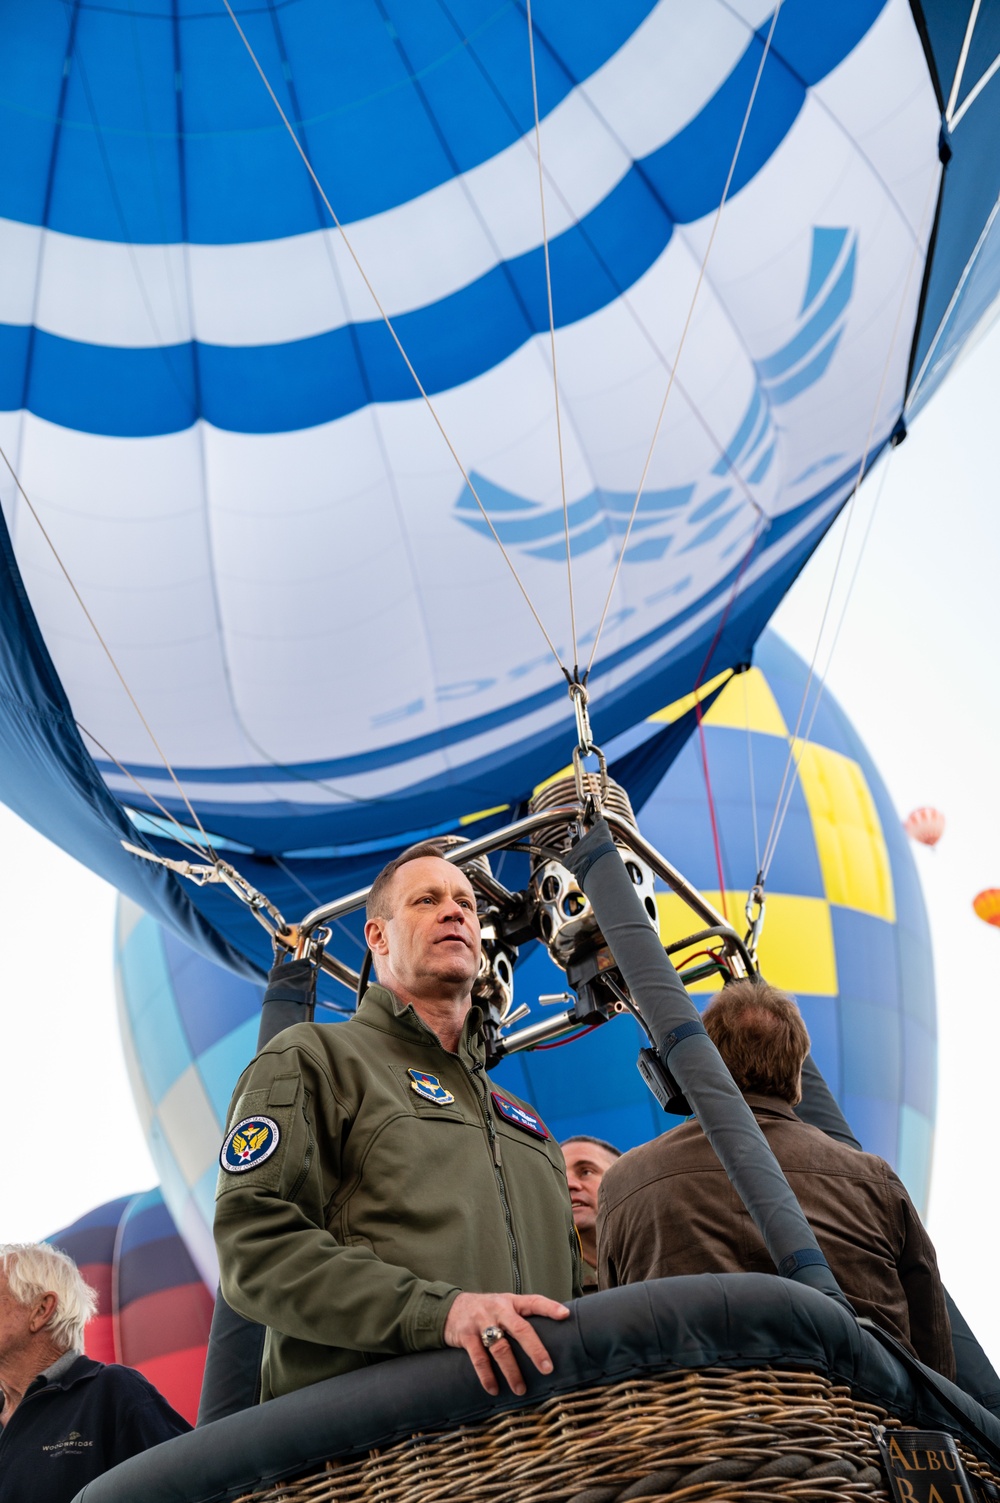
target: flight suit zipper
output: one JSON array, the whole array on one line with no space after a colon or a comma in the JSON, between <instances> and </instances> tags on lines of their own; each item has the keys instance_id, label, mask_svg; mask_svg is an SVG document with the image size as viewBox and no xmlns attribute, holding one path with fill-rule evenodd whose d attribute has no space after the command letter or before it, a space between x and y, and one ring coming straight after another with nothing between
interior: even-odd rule
<instances>
[{"instance_id":1,"label":"flight suit zipper","mask_svg":"<svg viewBox=\"0 0 1000 1503\"><path fill-rule=\"evenodd\" d=\"M302 1187L308 1174L312 1161L314 1149L314 1144L311 1138L308 1143L299 1173L288 1195L288 1199L294 1203L298 1194Z\"/></svg>"},{"instance_id":2,"label":"flight suit zipper","mask_svg":"<svg viewBox=\"0 0 1000 1503\"><path fill-rule=\"evenodd\" d=\"M489 1089L482 1063L477 1063L469 1069L477 1087L481 1087L481 1103L489 1144L495 1177L501 1202L510 1247L513 1277L513 1293L521 1294L522 1284L517 1243L514 1235L513 1220L504 1178L499 1139L493 1120L489 1100Z\"/></svg>"}]
</instances>

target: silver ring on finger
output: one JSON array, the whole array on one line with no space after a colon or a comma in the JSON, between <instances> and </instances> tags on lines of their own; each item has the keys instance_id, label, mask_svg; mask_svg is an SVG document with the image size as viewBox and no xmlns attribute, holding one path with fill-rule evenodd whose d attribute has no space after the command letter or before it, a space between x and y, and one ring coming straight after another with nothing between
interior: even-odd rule
<instances>
[{"instance_id":1,"label":"silver ring on finger","mask_svg":"<svg viewBox=\"0 0 1000 1503\"><path fill-rule=\"evenodd\" d=\"M489 1325L481 1331L481 1340L484 1348L488 1351L501 1341L505 1339L507 1334L504 1329L496 1325Z\"/></svg>"}]
</instances>

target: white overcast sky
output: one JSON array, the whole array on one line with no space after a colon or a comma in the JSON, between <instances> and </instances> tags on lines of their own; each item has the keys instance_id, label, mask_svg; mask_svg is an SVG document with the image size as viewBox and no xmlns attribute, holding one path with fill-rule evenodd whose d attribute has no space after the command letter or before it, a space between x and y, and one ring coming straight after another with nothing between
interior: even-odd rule
<instances>
[{"instance_id":1,"label":"white overcast sky","mask_svg":"<svg viewBox=\"0 0 1000 1503\"><path fill-rule=\"evenodd\" d=\"M1000 327L966 358L893 456L827 680L872 753L900 812L928 802L944 810L949 825L937 852L917 851L934 936L940 1031L940 1090L930 1220L945 1280L993 1359L1000 1367L1000 1303L995 1298L992 1261L1000 1220L991 1164L996 1134L998 1049L1000 1045L1000 935L974 918L970 900L981 887L1000 884L1000 802L997 797L1000 708L996 686L1000 509L996 476ZM118 1040L113 991L113 891L0 807L0 936L5 993L0 1021L0 1092L6 1125L0 1241L44 1236L108 1198L151 1186L157 1180L131 1102ZM841 519L782 606L773 623L807 660L811 659L845 523ZM878 472L863 487L851 525L830 624L840 621L840 605L878 489Z\"/></svg>"}]
</instances>

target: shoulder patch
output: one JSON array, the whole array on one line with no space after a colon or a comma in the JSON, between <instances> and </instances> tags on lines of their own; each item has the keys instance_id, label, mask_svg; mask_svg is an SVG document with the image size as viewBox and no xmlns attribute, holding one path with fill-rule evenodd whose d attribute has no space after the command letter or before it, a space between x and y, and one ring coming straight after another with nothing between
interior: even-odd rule
<instances>
[{"instance_id":1,"label":"shoulder patch","mask_svg":"<svg viewBox=\"0 0 1000 1503\"><path fill-rule=\"evenodd\" d=\"M491 1094L497 1112L510 1123L542 1139L548 1139L550 1135L544 1124L536 1114L507 1098L494 1090Z\"/></svg>"},{"instance_id":2,"label":"shoulder patch","mask_svg":"<svg viewBox=\"0 0 1000 1503\"><path fill-rule=\"evenodd\" d=\"M447 1105L454 1101L454 1095L443 1086L435 1075L411 1068L406 1071L410 1078L411 1089L418 1095L439 1105Z\"/></svg>"},{"instance_id":3,"label":"shoulder patch","mask_svg":"<svg viewBox=\"0 0 1000 1503\"><path fill-rule=\"evenodd\" d=\"M221 1168L229 1174L239 1174L256 1168L271 1156L277 1148L280 1140L280 1133L277 1123L268 1116L255 1116L242 1119L232 1128L224 1141L219 1158Z\"/></svg>"}]
</instances>

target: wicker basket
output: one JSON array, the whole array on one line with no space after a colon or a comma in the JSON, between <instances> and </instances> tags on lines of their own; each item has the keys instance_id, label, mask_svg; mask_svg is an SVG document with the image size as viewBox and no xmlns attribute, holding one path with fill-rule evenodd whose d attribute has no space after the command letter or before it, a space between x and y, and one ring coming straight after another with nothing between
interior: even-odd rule
<instances>
[{"instance_id":1,"label":"wicker basket","mask_svg":"<svg viewBox=\"0 0 1000 1503\"><path fill-rule=\"evenodd\" d=\"M238 1503L496 1503L622 1503L641 1498L646 1503L699 1503L733 1499L753 1503L789 1498L810 1502L890 1498L869 1426L873 1422L891 1427L900 1423L817 1374L766 1369L730 1370L716 1368L676 1373L579 1390L548 1399L536 1407L505 1413L480 1425L418 1435L349 1462L328 1461L323 1471L243 1495ZM981 1478L999 1480L966 1449L961 1450L967 1469Z\"/></svg>"}]
</instances>

